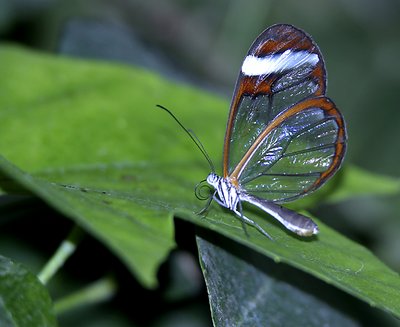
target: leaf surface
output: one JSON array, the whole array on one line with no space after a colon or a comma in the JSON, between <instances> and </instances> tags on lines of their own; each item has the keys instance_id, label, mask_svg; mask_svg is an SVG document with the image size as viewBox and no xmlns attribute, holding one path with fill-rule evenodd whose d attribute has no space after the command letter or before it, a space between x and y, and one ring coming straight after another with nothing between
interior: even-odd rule
<instances>
[{"instance_id":1,"label":"leaf surface","mask_svg":"<svg viewBox=\"0 0 400 327\"><path fill-rule=\"evenodd\" d=\"M156 102L171 108L187 127L194 129L213 158L220 158L228 102L206 93L173 83L151 73L130 67L52 57L10 47L2 47L0 51L0 68L9 78L0 80L0 153L7 158L0 161L0 169L4 175L0 182L1 189L8 192L30 191L76 222L117 254L145 286L155 287L158 267L174 246L173 215L222 234L278 262L282 261L313 275L371 304L400 317L400 280L397 274L388 268L366 249L329 228L317 219L321 232L316 238L302 239L285 230L268 216L252 208L246 208L246 213L272 235L274 241L269 240L248 225L246 235L239 220L231 213L213 204L207 216L201 217L195 214L205 205L194 197L193 190L195 184L206 176L209 172L205 161L187 137L165 113L155 108ZM398 192L400 181L368 173L350 166L345 166L342 173L320 191L293 205L301 208L313 206L321 201L337 200L365 194L392 194Z\"/></svg>"}]
</instances>

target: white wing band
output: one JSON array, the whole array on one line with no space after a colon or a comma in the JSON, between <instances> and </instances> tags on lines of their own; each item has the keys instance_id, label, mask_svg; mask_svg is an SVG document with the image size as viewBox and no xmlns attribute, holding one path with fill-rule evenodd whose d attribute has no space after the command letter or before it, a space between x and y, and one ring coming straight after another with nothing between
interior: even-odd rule
<instances>
[{"instance_id":1,"label":"white wing band","mask_svg":"<svg viewBox=\"0 0 400 327\"><path fill-rule=\"evenodd\" d=\"M319 62L319 58L317 54L304 51L297 51L287 50L282 53L274 54L263 57L258 57L251 55L247 56L243 62L241 70L244 75L251 76L255 76L281 72L299 67L302 65L307 64L314 66Z\"/></svg>"}]
</instances>

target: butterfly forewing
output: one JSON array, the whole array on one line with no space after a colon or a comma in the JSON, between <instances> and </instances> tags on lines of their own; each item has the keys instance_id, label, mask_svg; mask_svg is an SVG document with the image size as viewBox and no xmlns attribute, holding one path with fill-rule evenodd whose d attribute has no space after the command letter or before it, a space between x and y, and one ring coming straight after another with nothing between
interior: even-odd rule
<instances>
[{"instance_id":1,"label":"butterfly forewing","mask_svg":"<svg viewBox=\"0 0 400 327\"><path fill-rule=\"evenodd\" d=\"M325 91L325 69L321 53L310 37L303 32L290 25L281 24L270 27L259 36L252 45L243 63L236 85L230 111L224 145L224 178L231 174L241 159L256 139L274 118L294 104L309 97L323 95Z\"/></svg>"},{"instance_id":2,"label":"butterfly forewing","mask_svg":"<svg viewBox=\"0 0 400 327\"><path fill-rule=\"evenodd\" d=\"M322 185L338 168L344 155L346 135L343 119L333 102L324 96L326 87L324 63L320 51L307 34L289 25L275 25L263 32L252 45L245 59L237 82L229 116L224 148L224 177L228 177L248 193L269 200L281 202L291 200L308 193Z\"/></svg>"}]
</instances>

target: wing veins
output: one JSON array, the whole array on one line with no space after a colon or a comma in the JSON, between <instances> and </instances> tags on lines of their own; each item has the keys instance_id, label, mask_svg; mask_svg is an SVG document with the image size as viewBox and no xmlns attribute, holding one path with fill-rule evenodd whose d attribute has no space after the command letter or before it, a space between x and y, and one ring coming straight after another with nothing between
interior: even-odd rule
<instances>
[{"instance_id":1,"label":"wing veins","mask_svg":"<svg viewBox=\"0 0 400 327\"><path fill-rule=\"evenodd\" d=\"M331 120L333 120L335 119L331 117L327 117L319 121L312 124L306 126L302 129L295 133L291 136L291 140L308 131ZM300 102L304 100L299 101Z\"/></svg>"},{"instance_id":2,"label":"wing veins","mask_svg":"<svg viewBox=\"0 0 400 327\"><path fill-rule=\"evenodd\" d=\"M287 109L276 117L269 123L261 134L259 134L257 138L250 148L247 151L240 162L239 162L234 170L231 175L231 178L233 175L236 180L236 176L240 175L243 168L247 160L249 160L254 152L255 152L267 135L269 134L280 125L282 124L285 119L285 112L289 112L298 106L302 102L299 102L288 109ZM302 108L297 109L292 115L289 115L289 117L298 113Z\"/></svg>"},{"instance_id":3,"label":"wing veins","mask_svg":"<svg viewBox=\"0 0 400 327\"><path fill-rule=\"evenodd\" d=\"M315 147L297 151L281 155L279 159L303 154L320 150L327 149L331 147L335 147L336 146L336 142L335 144L330 144L322 145Z\"/></svg>"},{"instance_id":4,"label":"wing veins","mask_svg":"<svg viewBox=\"0 0 400 327\"><path fill-rule=\"evenodd\" d=\"M297 194L299 193L299 190L279 190L275 189L276 190L247 190L245 191L251 194L256 193L273 193L282 194L286 193Z\"/></svg>"},{"instance_id":5,"label":"wing veins","mask_svg":"<svg viewBox=\"0 0 400 327\"><path fill-rule=\"evenodd\" d=\"M277 91L271 93L274 94L278 94L278 93L286 91L292 88L294 88L298 86L303 83L307 82L308 81L312 81L316 79L310 76L306 76L304 79L300 79L296 82L287 86L283 87ZM278 77L284 77L282 76L286 74L280 74L283 75ZM302 101L304 100L300 100L298 102Z\"/></svg>"},{"instance_id":6,"label":"wing veins","mask_svg":"<svg viewBox=\"0 0 400 327\"><path fill-rule=\"evenodd\" d=\"M306 132L312 129L329 121L335 119L332 117L328 117L324 119L313 124L311 124L298 131L298 132L290 136L289 141L282 152L283 154L279 155L277 159L265 170L271 169L277 162L283 158L292 155L310 152L318 150L317 147L300 151L289 153L291 154L285 154L285 152L288 147L293 140L293 139ZM246 184L262 176L289 176L298 177L305 176L303 177L310 176L314 176L318 177L322 174L319 172L313 172L301 174L286 174L284 173L280 174L274 173L276 174L272 174L265 172L263 172L254 177L249 179L241 184ZM336 143L328 146L327 147L331 146L335 146Z\"/></svg>"},{"instance_id":7,"label":"wing veins","mask_svg":"<svg viewBox=\"0 0 400 327\"><path fill-rule=\"evenodd\" d=\"M293 140L293 139L306 132L320 125L321 125L330 120L334 120L335 119L328 117L330 118L326 118L313 124L311 124L305 127L289 137L289 140L282 152L283 154L279 155L277 160L272 163L267 169L269 169L275 165L280 159L287 156L285 153L286 150L290 144Z\"/></svg>"},{"instance_id":8,"label":"wing veins","mask_svg":"<svg viewBox=\"0 0 400 327\"><path fill-rule=\"evenodd\" d=\"M283 177L303 177L314 176L318 176L321 174L318 172L300 173L269 173L265 172L267 173L262 173L258 176L262 176Z\"/></svg>"},{"instance_id":9,"label":"wing veins","mask_svg":"<svg viewBox=\"0 0 400 327\"><path fill-rule=\"evenodd\" d=\"M254 177L249 179L241 183L244 185L258 178L263 176L280 177L308 177L315 176L313 177L318 177L322 174L319 172L299 173L273 173L263 172Z\"/></svg>"},{"instance_id":10,"label":"wing veins","mask_svg":"<svg viewBox=\"0 0 400 327\"><path fill-rule=\"evenodd\" d=\"M276 160L266 169L271 169L276 163L284 157L285 157L285 152L288 147L293 140L293 139L302 134L319 125L321 125L326 122L330 120L332 120L332 118L326 118L321 121L319 121L313 124L307 126L289 137L289 141L283 150L281 155L278 156L277 160ZM260 176L262 176L262 174L258 176L254 178L254 179Z\"/></svg>"}]
</instances>

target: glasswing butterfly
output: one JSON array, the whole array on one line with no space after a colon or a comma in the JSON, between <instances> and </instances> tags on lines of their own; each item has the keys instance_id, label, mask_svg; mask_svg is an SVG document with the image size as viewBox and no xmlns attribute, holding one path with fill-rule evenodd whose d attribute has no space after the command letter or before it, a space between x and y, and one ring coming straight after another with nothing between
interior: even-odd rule
<instances>
[{"instance_id":1,"label":"glasswing butterfly","mask_svg":"<svg viewBox=\"0 0 400 327\"><path fill-rule=\"evenodd\" d=\"M210 164L212 171L205 180L214 190L209 202L213 199L222 206L231 210L246 223L255 227L267 237L272 238L257 223L242 214L242 201L252 204L274 217L288 229L301 236L311 236L319 232L318 227L310 218L281 206L279 204L297 199L314 191L325 183L339 168L345 154L346 146L346 130L343 118L333 101L326 97L326 71L321 52L311 37L301 30L289 24L276 24L263 31L252 44L243 62L236 84L230 108L224 143L223 158L223 176L216 175L213 165L202 145L192 131L187 129L165 108L189 135L203 153Z\"/></svg>"}]
</instances>

